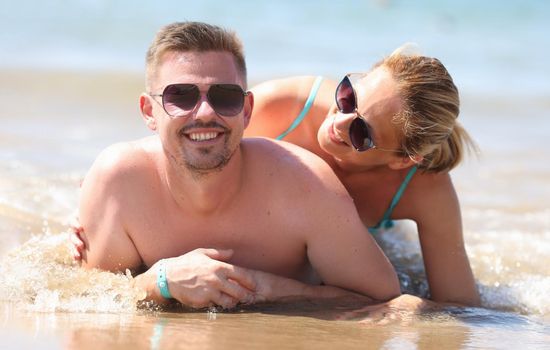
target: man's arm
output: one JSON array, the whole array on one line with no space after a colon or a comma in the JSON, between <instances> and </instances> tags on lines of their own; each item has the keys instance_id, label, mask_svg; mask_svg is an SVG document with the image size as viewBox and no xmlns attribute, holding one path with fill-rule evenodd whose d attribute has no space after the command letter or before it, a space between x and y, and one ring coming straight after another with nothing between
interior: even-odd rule
<instances>
[{"instance_id":1,"label":"man's arm","mask_svg":"<svg viewBox=\"0 0 550 350\"><path fill-rule=\"evenodd\" d=\"M308 227L304 231L308 257L324 284L349 290L369 297L375 300L388 300L400 295L400 288L396 273L393 267L360 219L352 199L329 166L319 158L311 154L305 154L306 160L315 172L319 180L310 176L299 185L308 196L304 196L302 205L308 208Z\"/></svg>"},{"instance_id":2,"label":"man's arm","mask_svg":"<svg viewBox=\"0 0 550 350\"><path fill-rule=\"evenodd\" d=\"M125 269L136 270L141 266L142 262L140 255L126 231L123 224L124 203L128 203L132 200L126 196L127 171L124 159L124 145L114 145L103 151L96 160L87 174L82 184L79 209L79 219L83 228L82 237L86 248L82 253L82 265L86 268L98 268L111 271L125 271Z\"/></svg>"},{"instance_id":3,"label":"man's arm","mask_svg":"<svg viewBox=\"0 0 550 350\"><path fill-rule=\"evenodd\" d=\"M390 262L360 220L352 201L347 196L328 199L329 204L312 208L312 218L316 223L315 228L308 232L307 243L307 254L314 268L318 273L325 284L342 288L364 295L379 301L385 301L400 295L400 288L396 273Z\"/></svg>"},{"instance_id":4,"label":"man's arm","mask_svg":"<svg viewBox=\"0 0 550 350\"><path fill-rule=\"evenodd\" d=\"M274 302L281 302L305 299L314 299L348 297L355 298L359 297L367 302L373 301L371 299L343 289L331 286L311 285L292 279L257 270L245 269L229 264L216 264L213 260L223 261L230 258L230 252L213 249L198 249L192 252L197 260L211 258L199 263L202 269L206 268L207 264L215 263L209 267L211 277L223 273L222 268L226 269L226 274L233 276L234 280L239 280L241 284L246 285L246 290L236 289L234 285L229 287L233 292L216 295L208 295L203 292L214 293L210 288L204 288L199 279L191 288L194 293L178 293L184 283L188 283L191 279L182 278L182 271L188 271L192 268L195 276L197 272L190 263L184 260L191 254L186 254L168 262L171 266L170 270L179 275L179 280L171 273L169 278L169 290L183 304L194 307L203 307L213 303L229 309L239 303ZM135 285L146 292L146 299L155 301L160 304L166 302L156 285L156 275L157 263L147 271L135 277ZM83 229L77 221L72 227L73 231L70 238L73 257L79 263L82 259L83 253L86 247L82 239ZM202 258L197 255L203 254Z\"/></svg>"}]
</instances>

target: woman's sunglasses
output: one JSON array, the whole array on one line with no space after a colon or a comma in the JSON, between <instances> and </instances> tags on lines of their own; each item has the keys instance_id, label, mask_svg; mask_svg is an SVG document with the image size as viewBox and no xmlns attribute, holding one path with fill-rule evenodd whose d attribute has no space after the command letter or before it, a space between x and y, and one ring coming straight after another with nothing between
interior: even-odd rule
<instances>
[{"instance_id":1,"label":"woman's sunglasses","mask_svg":"<svg viewBox=\"0 0 550 350\"><path fill-rule=\"evenodd\" d=\"M349 135L352 146L358 151L361 152L371 149L377 149L382 151L395 152L403 152L400 150L381 148L375 145L372 139L372 134L370 125L366 122L364 117L358 112L357 105L357 98L355 90L354 91L350 77L354 75L360 75L364 76L364 74L356 73L354 74L347 74L342 80L336 88L335 97L337 107L340 112L344 114L354 113L357 117L351 122L349 129Z\"/></svg>"},{"instance_id":2,"label":"woman's sunglasses","mask_svg":"<svg viewBox=\"0 0 550 350\"><path fill-rule=\"evenodd\" d=\"M181 117L189 115L196 107L201 95L200 88L194 84L181 84L170 84L165 87L162 94L148 94L152 97L162 97L162 105L166 113L172 117ZM212 108L218 115L226 117L232 117L237 115L242 111L244 104L244 99L249 93L244 91L239 85L233 84L212 84L209 88L206 94L208 102Z\"/></svg>"}]
</instances>

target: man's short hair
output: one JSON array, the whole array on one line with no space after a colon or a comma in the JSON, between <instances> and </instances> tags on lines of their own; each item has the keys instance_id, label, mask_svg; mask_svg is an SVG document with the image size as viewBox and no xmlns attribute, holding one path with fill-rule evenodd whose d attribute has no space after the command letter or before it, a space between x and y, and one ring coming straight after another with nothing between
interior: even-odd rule
<instances>
[{"instance_id":1,"label":"man's short hair","mask_svg":"<svg viewBox=\"0 0 550 350\"><path fill-rule=\"evenodd\" d=\"M163 27L156 35L147 52L146 57L146 86L148 90L151 88L150 83L155 78L156 70L164 54L168 52L192 52L223 51L231 53L235 60L236 65L243 78L245 85L247 73L242 43L235 33L220 27L200 22L176 22Z\"/></svg>"}]
</instances>

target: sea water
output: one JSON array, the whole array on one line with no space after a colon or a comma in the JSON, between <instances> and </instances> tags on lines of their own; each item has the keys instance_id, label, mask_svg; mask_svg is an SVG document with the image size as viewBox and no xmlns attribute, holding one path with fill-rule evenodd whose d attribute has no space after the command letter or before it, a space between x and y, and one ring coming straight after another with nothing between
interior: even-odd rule
<instances>
[{"instance_id":1,"label":"sea water","mask_svg":"<svg viewBox=\"0 0 550 350\"><path fill-rule=\"evenodd\" d=\"M469 1L453 2L431 1L321 1L157 2L54 0L46 2L22 1L3 4L0 13L0 291L0 342L3 348L64 348L111 347L126 348L217 347L320 348L489 348L548 347L550 330L550 153L550 70L549 65L550 3L543 1ZM135 307L143 292L131 288L131 275L79 270L70 257L68 242L68 222L77 209L79 184L96 155L109 144L149 135L140 119L137 101L143 85L144 52L159 26L179 20L205 21L237 30L245 45L251 83L294 74L324 75L335 80L349 71L362 71L405 42L415 42L423 53L440 58L453 76L462 94L461 121L477 142L482 153L469 157L452 175L461 202L466 246L484 306L420 315L396 315L397 321L372 319L369 313L349 313L349 306L305 304L253 308L230 313L200 312L171 312ZM416 230L411 222L403 222L379 237L382 245L398 269L403 289L418 296L428 295Z\"/></svg>"}]
</instances>

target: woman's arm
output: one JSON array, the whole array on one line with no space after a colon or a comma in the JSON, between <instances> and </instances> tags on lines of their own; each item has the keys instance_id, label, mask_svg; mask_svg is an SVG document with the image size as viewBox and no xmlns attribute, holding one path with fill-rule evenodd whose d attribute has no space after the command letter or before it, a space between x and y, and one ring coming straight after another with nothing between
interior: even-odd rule
<instances>
[{"instance_id":1,"label":"woman's arm","mask_svg":"<svg viewBox=\"0 0 550 350\"><path fill-rule=\"evenodd\" d=\"M417 198L413 203L407 203L416 208L415 220L417 224L424 263L432 300L440 302L449 302L472 306L477 306L481 303L464 244L460 208L457 196L449 174L432 175L422 186L417 187L414 191Z\"/></svg>"}]
</instances>

